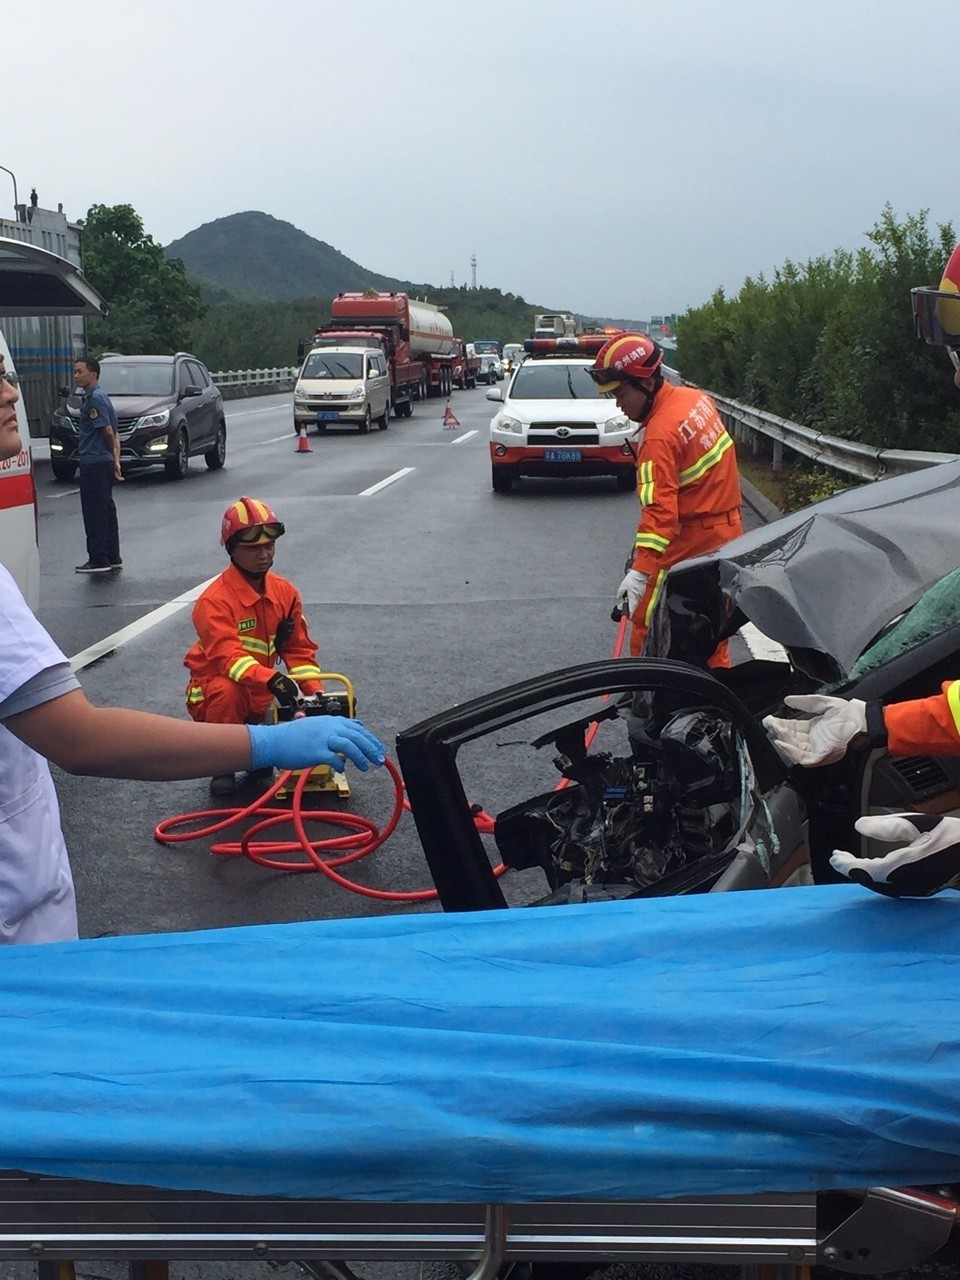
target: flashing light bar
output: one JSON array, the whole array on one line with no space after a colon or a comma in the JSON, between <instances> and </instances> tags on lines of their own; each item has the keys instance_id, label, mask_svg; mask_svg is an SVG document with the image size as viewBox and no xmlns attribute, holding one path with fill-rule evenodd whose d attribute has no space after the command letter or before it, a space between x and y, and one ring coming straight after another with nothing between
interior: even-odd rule
<instances>
[{"instance_id":1,"label":"flashing light bar","mask_svg":"<svg viewBox=\"0 0 960 1280\"><path fill-rule=\"evenodd\" d=\"M529 339L523 343L525 353L534 354L577 352L595 354L607 343L612 335L607 333L573 336Z\"/></svg>"}]
</instances>

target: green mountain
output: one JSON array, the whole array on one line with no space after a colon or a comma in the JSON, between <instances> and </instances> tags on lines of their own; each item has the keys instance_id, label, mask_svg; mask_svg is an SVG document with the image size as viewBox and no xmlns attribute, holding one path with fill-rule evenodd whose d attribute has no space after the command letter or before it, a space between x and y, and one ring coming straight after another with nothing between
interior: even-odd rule
<instances>
[{"instance_id":1,"label":"green mountain","mask_svg":"<svg viewBox=\"0 0 960 1280\"><path fill-rule=\"evenodd\" d=\"M456 333L469 341L479 337L497 338L502 342L521 341L532 333L534 313L552 310L498 289L430 286L381 275L365 269L329 245L306 234L289 223L257 210L231 215L203 225L164 248L167 256L182 259L190 276L199 284L209 311L189 327L188 346L214 370L287 366L295 361L299 340L328 319L330 300L340 291L397 290L428 300L446 311Z\"/></svg>"},{"instance_id":2,"label":"green mountain","mask_svg":"<svg viewBox=\"0 0 960 1280\"><path fill-rule=\"evenodd\" d=\"M248 211L224 217L203 225L164 248L167 258L181 258L190 274L200 282L207 302L215 304L229 301L290 301L307 298L329 298L341 291L384 290L423 291L426 287L368 271L329 245L264 212Z\"/></svg>"}]
</instances>

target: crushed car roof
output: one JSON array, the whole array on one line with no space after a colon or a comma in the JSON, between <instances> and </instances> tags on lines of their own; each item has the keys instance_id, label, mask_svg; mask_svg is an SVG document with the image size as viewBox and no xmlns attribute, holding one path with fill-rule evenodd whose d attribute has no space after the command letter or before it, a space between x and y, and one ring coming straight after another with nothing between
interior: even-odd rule
<instances>
[{"instance_id":1,"label":"crushed car roof","mask_svg":"<svg viewBox=\"0 0 960 1280\"><path fill-rule=\"evenodd\" d=\"M926 590L960 564L957 512L960 499L960 460L851 489L739 537L710 555L681 563L670 572L664 604L673 616L700 612L711 618L716 633L732 634L746 619L786 649L794 660L806 649L821 657L816 674L825 679L843 679L869 644L887 625L915 603Z\"/></svg>"}]
</instances>

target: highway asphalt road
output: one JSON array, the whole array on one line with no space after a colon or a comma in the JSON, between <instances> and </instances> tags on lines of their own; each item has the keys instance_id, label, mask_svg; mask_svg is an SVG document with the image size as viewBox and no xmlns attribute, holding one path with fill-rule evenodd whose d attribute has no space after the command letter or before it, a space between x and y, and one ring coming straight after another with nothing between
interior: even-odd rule
<instances>
[{"instance_id":1,"label":"highway asphalt road","mask_svg":"<svg viewBox=\"0 0 960 1280\"><path fill-rule=\"evenodd\" d=\"M608 616L638 517L635 495L618 493L613 479L525 480L508 496L491 492L486 428L494 408L479 389L454 393L451 405L461 427L443 428L443 399L416 406L413 417L362 437L353 429L309 435L310 453L297 452L289 394L228 402L228 465L216 474L195 458L186 481L168 482L161 471L132 477L116 487L124 571L93 578L73 573L85 556L78 490L54 481L47 462L39 462L42 621L69 657L82 659L81 682L92 701L185 716L183 655L192 641L190 598L227 563L218 541L221 514L241 493L267 499L286 525L275 568L298 584L325 669L347 674L357 688L359 715L390 747L398 730L466 699L560 667L611 656L617 630ZM245 859L211 856L207 840L164 849L152 837L160 819L210 806L206 780L156 784L73 777L55 772L76 881L82 936L204 928L431 908L358 896L320 876L269 871ZM428 889L431 880L408 814L385 847L348 870L365 885L389 892ZM492 811L509 797L506 782L541 776L517 760L519 745L508 741L477 750L468 794ZM386 772L351 773L350 809L382 823L390 812L394 792ZM103 640L107 653L92 662Z\"/></svg>"}]
</instances>

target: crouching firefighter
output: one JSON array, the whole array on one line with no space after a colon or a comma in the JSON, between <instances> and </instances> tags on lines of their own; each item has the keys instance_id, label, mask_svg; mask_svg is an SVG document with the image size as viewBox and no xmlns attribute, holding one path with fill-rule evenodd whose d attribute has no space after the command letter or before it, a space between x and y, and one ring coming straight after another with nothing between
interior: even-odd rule
<instances>
[{"instance_id":1,"label":"crouching firefighter","mask_svg":"<svg viewBox=\"0 0 960 1280\"><path fill-rule=\"evenodd\" d=\"M625 333L612 338L598 353L590 374L602 393L612 396L621 412L638 425L632 440L636 453L638 494L641 508L633 554L618 592L631 617L630 656L639 657L668 570L679 561L711 552L742 533L740 484L734 445L710 396L697 388L671 385L663 380L663 350L645 334ZM726 640L709 660L709 666L730 666Z\"/></svg>"},{"instance_id":2,"label":"crouching firefighter","mask_svg":"<svg viewBox=\"0 0 960 1280\"><path fill-rule=\"evenodd\" d=\"M322 691L321 671L317 663L317 646L309 634L303 615L301 596L292 583L272 572L277 540L286 530L268 504L244 495L225 512L221 527L221 542L231 559L229 567L198 597L192 616L198 639L186 654L183 664L191 671L186 693L187 710L194 720L208 723L261 724L275 697L283 705L294 705L302 695L308 696ZM212 796L230 795L236 788L235 774L213 776L210 786ZM282 661L288 673L277 670Z\"/></svg>"}]
</instances>

